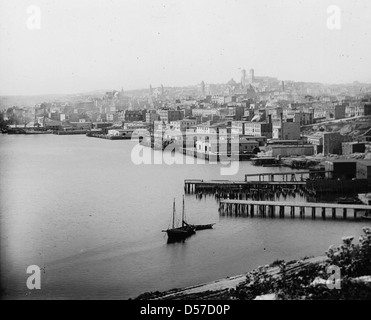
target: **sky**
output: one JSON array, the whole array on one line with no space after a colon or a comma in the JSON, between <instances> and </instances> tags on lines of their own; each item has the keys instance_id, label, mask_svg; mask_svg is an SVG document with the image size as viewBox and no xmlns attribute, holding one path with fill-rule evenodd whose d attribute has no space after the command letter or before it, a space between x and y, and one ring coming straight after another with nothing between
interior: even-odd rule
<instances>
[{"instance_id":1,"label":"sky","mask_svg":"<svg viewBox=\"0 0 371 320\"><path fill-rule=\"evenodd\" d=\"M127 90L161 86L180 86L193 85L204 81L208 83L224 83L233 78L239 82L241 69L255 69L255 75L273 76L283 80L329 83L371 82L371 0L168 0L0 0L0 95L26 95L76 93L102 89L122 89ZM327 11L332 4L340 9L340 17L333 11ZM39 20L32 9L36 6L40 11ZM329 28L329 20L331 28L335 23L338 29Z\"/></svg>"}]
</instances>

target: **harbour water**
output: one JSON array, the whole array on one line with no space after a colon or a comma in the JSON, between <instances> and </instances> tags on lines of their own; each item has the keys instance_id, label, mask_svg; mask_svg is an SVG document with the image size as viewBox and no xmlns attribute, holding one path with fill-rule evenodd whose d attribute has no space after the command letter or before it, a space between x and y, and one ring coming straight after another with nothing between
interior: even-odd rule
<instances>
[{"instance_id":1,"label":"harbour water","mask_svg":"<svg viewBox=\"0 0 371 320\"><path fill-rule=\"evenodd\" d=\"M137 165L132 162L131 153L135 142L122 140L116 141L89 138L84 136L28 135L1 135L0 140L0 216L1 238L1 285L3 298L31 299L35 298L58 299L128 299L147 291L164 290L192 285L246 272L260 265L268 264L277 259L292 260L308 256L323 255L331 244L340 244L342 236L354 235L358 239L365 222L333 220L269 219L219 216L217 203L211 196L198 199L193 195L186 195L186 214L189 221L196 224L215 223L214 229L198 232L183 243L167 244L166 235L160 231L170 226L173 198L176 197L177 211L180 217L184 179L230 179L243 180L244 174L270 171L275 172L291 169L255 167L248 162L240 162L238 173L233 176L221 176L221 164L190 164L184 165L148 164ZM39 265L42 269L40 290L29 291L26 286L28 265ZM184 157L178 153L174 157Z\"/></svg>"}]
</instances>

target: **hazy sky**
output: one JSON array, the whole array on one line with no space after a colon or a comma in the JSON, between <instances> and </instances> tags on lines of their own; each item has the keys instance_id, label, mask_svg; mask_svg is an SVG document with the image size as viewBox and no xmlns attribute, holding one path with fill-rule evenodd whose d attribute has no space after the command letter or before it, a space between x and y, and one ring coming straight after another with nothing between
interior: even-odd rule
<instances>
[{"instance_id":1,"label":"hazy sky","mask_svg":"<svg viewBox=\"0 0 371 320\"><path fill-rule=\"evenodd\" d=\"M371 0L361 0L191 0L30 0L0 0L0 95L18 94L74 93L99 89L126 89L145 88L150 85L179 86L199 83L203 80L207 83L227 82L232 77L239 82L241 68L255 68L255 75L271 75L283 80L316 81L324 83L371 82ZM330 5L337 5L341 10L341 30L330 30L327 26L327 21L331 14L326 11ZM40 29L28 29L31 15L26 10L31 4L40 7Z\"/></svg>"}]
</instances>

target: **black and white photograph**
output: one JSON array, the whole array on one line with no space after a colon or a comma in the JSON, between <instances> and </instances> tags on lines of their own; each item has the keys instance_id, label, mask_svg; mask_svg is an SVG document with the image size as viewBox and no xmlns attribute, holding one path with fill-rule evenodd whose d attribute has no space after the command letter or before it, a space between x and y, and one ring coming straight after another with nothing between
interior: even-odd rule
<instances>
[{"instance_id":1,"label":"black and white photograph","mask_svg":"<svg viewBox=\"0 0 371 320\"><path fill-rule=\"evenodd\" d=\"M204 315L219 317L237 314L237 304L246 305L248 300L371 300L371 0L0 0L0 300L119 300L135 304L134 315L146 318Z\"/></svg>"}]
</instances>

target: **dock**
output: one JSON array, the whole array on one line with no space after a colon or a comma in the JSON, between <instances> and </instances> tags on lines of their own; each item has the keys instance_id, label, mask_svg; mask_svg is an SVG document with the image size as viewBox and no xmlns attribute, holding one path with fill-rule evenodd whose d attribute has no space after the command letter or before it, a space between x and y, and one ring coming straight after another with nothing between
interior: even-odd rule
<instances>
[{"instance_id":1,"label":"dock","mask_svg":"<svg viewBox=\"0 0 371 320\"><path fill-rule=\"evenodd\" d=\"M130 140L131 138L131 136L115 136L106 134L96 133L88 133L87 136L90 137L105 139L110 140Z\"/></svg>"},{"instance_id":2,"label":"dock","mask_svg":"<svg viewBox=\"0 0 371 320\"><path fill-rule=\"evenodd\" d=\"M248 178L254 177L258 177L259 181L265 181L266 179L271 182L276 181L304 181L305 179L330 178L332 177L332 171L318 170L314 170L310 171L294 171L274 173L267 173L249 174L245 174L245 181L248 181ZM276 180L276 177L281 177L281 180Z\"/></svg>"},{"instance_id":3,"label":"dock","mask_svg":"<svg viewBox=\"0 0 371 320\"><path fill-rule=\"evenodd\" d=\"M203 190L226 191L241 190L262 189L266 189L268 188L274 190L281 188L297 189L306 187L306 182L302 181L240 181L218 180L211 180L189 179L185 179L184 182L184 186L185 192L189 194Z\"/></svg>"},{"instance_id":4,"label":"dock","mask_svg":"<svg viewBox=\"0 0 371 320\"><path fill-rule=\"evenodd\" d=\"M291 218L295 218L297 211L299 212L299 217L304 219L308 213L308 211L312 219L316 219L317 212L320 211L321 218L325 220L329 214L331 219L337 219L339 215L344 219L348 219L348 213L353 213L353 219L359 219L356 213L362 213L363 216L366 212L371 213L371 205L348 204L326 203L298 202L276 201L231 200L230 200L222 199L219 203L219 211L221 215L249 216L252 217L257 216L265 218L265 217L274 218L277 216L280 218L284 218L288 210Z\"/></svg>"},{"instance_id":5,"label":"dock","mask_svg":"<svg viewBox=\"0 0 371 320\"><path fill-rule=\"evenodd\" d=\"M311 196L315 196L319 194L332 193L341 194L354 193L368 193L371 187L371 179L351 179L344 180L332 179L332 171L318 170L312 170L310 171L293 171L273 173L272 172L266 173L245 174L245 181L213 180L189 179L184 180L184 189L187 194L202 192L209 193L245 191L247 192L253 189L272 192L281 192L285 190L293 191Z\"/></svg>"},{"instance_id":6,"label":"dock","mask_svg":"<svg viewBox=\"0 0 371 320\"><path fill-rule=\"evenodd\" d=\"M86 130L68 130L64 131L60 130L56 130L52 132L54 133L52 134L59 135L77 135L81 134L79 135L85 134L90 131Z\"/></svg>"}]
</instances>

